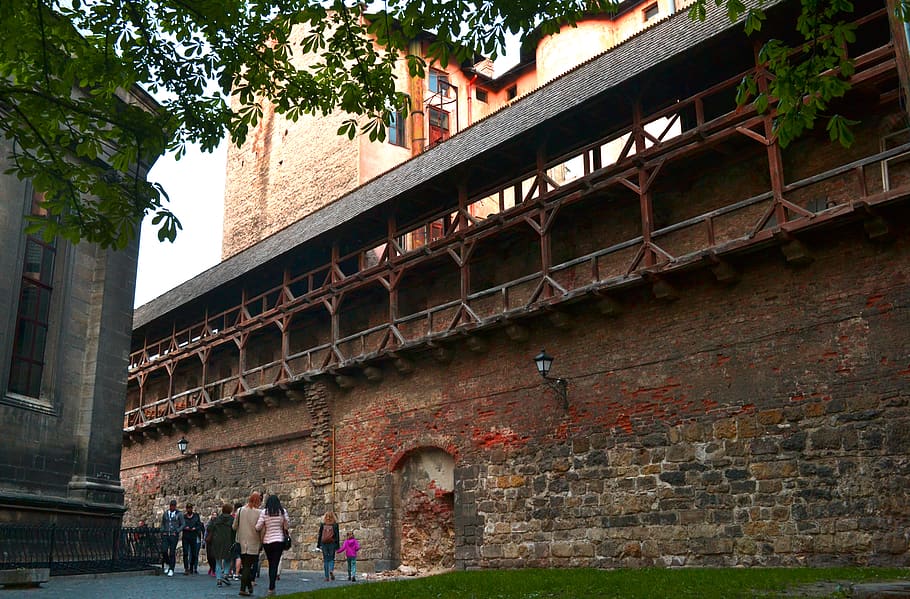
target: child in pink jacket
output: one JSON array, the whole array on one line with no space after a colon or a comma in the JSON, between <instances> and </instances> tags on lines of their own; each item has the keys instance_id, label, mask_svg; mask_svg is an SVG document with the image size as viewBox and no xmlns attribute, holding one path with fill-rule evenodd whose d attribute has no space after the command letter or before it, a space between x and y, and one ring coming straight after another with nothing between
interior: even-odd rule
<instances>
[{"instance_id":1,"label":"child in pink jacket","mask_svg":"<svg viewBox=\"0 0 910 599\"><path fill-rule=\"evenodd\" d=\"M347 559L348 573L348 581L356 581L356 560L357 554L360 548L360 544L356 539L353 532L348 532L348 536L337 551L339 553L344 552Z\"/></svg>"}]
</instances>

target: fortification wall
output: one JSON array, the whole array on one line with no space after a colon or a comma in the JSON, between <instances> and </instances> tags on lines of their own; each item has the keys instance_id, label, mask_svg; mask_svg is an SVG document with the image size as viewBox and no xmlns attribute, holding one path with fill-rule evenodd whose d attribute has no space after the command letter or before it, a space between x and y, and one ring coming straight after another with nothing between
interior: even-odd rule
<instances>
[{"instance_id":1,"label":"fortification wall","mask_svg":"<svg viewBox=\"0 0 910 599\"><path fill-rule=\"evenodd\" d=\"M127 491L127 523L159 515L169 497L193 501L204 515L223 500L240 500L253 488L278 493L289 507L296 530L290 565L318 568L318 554L312 552L319 516L333 506L344 528L358 531L365 571L410 562L425 567L454 565L458 567L862 564L909 565L910 482L908 301L910 297L910 241L903 232L888 246L870 243L857 223L805 239L814 261L803 267L788 266L777 247L749 256L737 285L720 285L704 270L677 281L678 301L657 302L642 287L619 296L624 311L616 318L604 317L592 301L574 305L558 328L544 315L521 322L527 335L513 338L498 329L486 332L474 352L461 342L411 358L413 370L403 373L384 362L381 382L359 379L351 390L315 381L307 398L280 397L276 406L194 427L126 448L121 479ZM568 379L568 410L541 382L530 359L543 346L557 359L552 375ZM441 454L452 458L439 466L453 490L414 465ZM200 456L161 461L183 433Z\"/></svg>"}]
</instances>

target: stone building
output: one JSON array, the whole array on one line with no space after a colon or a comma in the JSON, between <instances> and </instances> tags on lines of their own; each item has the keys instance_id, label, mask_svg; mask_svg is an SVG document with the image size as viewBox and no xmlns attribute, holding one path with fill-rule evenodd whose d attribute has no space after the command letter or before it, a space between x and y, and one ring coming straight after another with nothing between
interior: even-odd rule
<instances>
[{"instance_id":1,"label":"stone building","mask_svg":"<svg viewBox=\"0 0 910 599\"><path fill-rule=\"evenodd\" d=\"M132 521L160 512L165 496L191 500L204 511L256 489L281 496L294 522L291 565L316 569L315 534L320 515L329 508L361 539L366 570L409 564L421 567L910 564L906 531L910 522L910 385L910 239L906 224L910 202L910 134L906 109L907 37L880 1L857 6L852 89L835 108L858 122L850 149L831 142L824 130L810 132L784 149L772 135L773 115L735 106L736 85L749 73L766 85L755 49L767 38L790 39L799 2L773 2L759 39L751 40L719 13L695 24L684 14L671 16L243 251L135 311L121 475ZM531 360L544 346L556 359L550 380L541 380ZM404 243L414 231L423 231L424 244ZM191 444L186 456L175 449L181 436Z\"/></svg>"},{"instance_id":2,"label":"stone building","mask_svg":"<svg viewBox=\"0 0 910 599\"><path fill-rule=\"evenodd\" d=\"M0 459L0 522L94 526L119 524L124 511L123 492L119 479L122 430L120 413L123 409L139 239L122 251L105 250L86 242L74 245L60 238L48 243L39 236L23 234L28 214L42 215L37 196L30 183L4 172L14 164L9 141L0 141L0 246L0 359L0 438L4 439ZM128 100L151 111L159 108L152 98L137 88L132 91ZM144 178L150 165L142 164L137 171Z\"/></svg>"}]
</instances>

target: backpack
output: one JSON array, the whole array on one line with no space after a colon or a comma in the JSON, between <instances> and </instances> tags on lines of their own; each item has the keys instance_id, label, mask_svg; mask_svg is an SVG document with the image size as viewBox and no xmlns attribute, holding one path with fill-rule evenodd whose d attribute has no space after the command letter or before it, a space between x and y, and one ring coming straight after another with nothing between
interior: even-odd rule
<instances>
[{"instance_id":1,"label":"backpack","mask_svg":"<svg viewBox=\"0 0 910 599\"><path fill-rule=\"evenodd\" d=\"M324 524L321 539L321 543L324 544L330 543L334 541L334 526L331 524Z\"/></svg>"}]
</instances>

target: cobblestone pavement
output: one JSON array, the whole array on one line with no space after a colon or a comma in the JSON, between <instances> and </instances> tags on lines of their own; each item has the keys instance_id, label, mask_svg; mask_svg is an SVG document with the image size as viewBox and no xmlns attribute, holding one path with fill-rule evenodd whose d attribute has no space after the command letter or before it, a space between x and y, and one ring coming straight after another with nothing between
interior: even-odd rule
<instances>
[{"instance_id":1,"label":"cobblestone pavement","mask_svg":"<svg viewBox=\"0 0 910 599\"><path fill-rule=\"evenodd\" d=\"M179 565L174 577L146 573L123 573L98 575L54 577L39 588L19 589L0 589L0 599L218 599L239 597L239 581L232 581L229 587L217 587L215 579L202 572L197 575L184 576ZM276 584L276 596L340 585L363 584L358 576L358 583L347 582L344 575L339 575L335 582L324 582L322 572L284 570ZM265 576L258 578L253 597L265 597L268 586L267 573L263 572Z\"/></svg>"}]
</instances>

